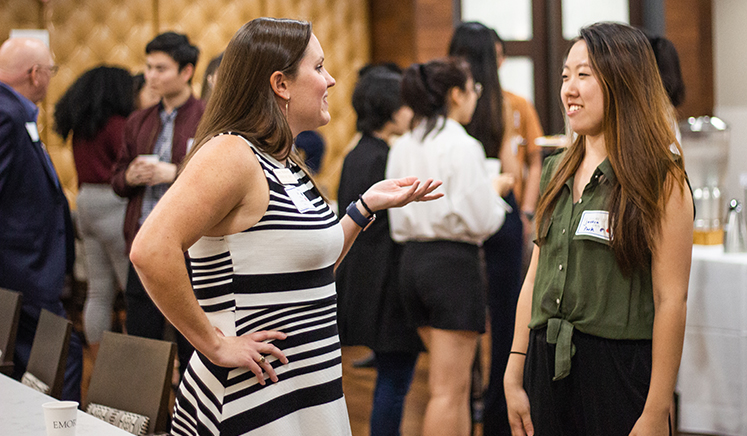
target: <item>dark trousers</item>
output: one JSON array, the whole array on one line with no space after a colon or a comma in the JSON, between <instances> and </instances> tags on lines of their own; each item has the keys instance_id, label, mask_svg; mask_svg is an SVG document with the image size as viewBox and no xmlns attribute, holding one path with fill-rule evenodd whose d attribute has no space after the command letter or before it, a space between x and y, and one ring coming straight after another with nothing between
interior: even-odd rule
<instances>
[{"instance_id":1,"label":"dark trousers","mask_svg":"<svg viewBox=\"0 0 747 436\"><path fill-rule=\"evenodd\" d=\"M372 411L370 421L370 436L399 436L404 401L411 384L417 359L419 353L395 352L375 352L377 374Z\"/></svg>"},{"instance_id":2,"label":"dark trousers","mask_svg":"<svg viewBox=\"0 0 747 436\"><path fill-rule=\"evenodd\" d=\"M611 340L574 331L573 342L576 347L576 353L572 359L570 376L557 381L551 381L554 375L555 345L546 343L546 328L530 331L529 347L524 370L524 386L530 401L531 418L537 436L627 436L642 413L649 387L652 360L650 340Z\"/></svg>"},{"instance_id":3,"label":"dark trousers","mask_svg":"<svg viewBox=\"0 0 747 436\"><path fill-rule=\"evenodd\" d=\"M503 386L503 379L513 339L516 307L523 280L522 263L524 244L521 211L512 192L505 199L514 210L506 216L504 224L498 232L485 241L483 245L488 282L488 293L487 298L490 317L491 335L491 363L488 389L484 393L483 435L487 436L511 435Z\"/></svg>"},{"instance_id":4,"label":"dark trousers","mask_svg":"<svg viewBox=\"0 0 747 436\"><path fill-rule=\"evenodd\" d=\"M165 318L148 295L132 264L130 263L125 294L127 309L126 328L129 335L162 340L164 339ZM180 377L183 376L195 347L175 328Z\"/></svg>"},{"instance_id":5,"label":"dark trousers","mask_svg":"<svg viewBox=\"0 0 747 436\"><path fill-rule=\"evenodd\" d=\"M80 402L81 398L81 382L83 365L82 356L82 343L78 332L73 329L70 339L62 392L61 400L67 400ZM13 378L20 380L25 372L29 357L38 322L38 318L34 318L25 311L22 310L19 322L13 359L14 365Z\"/></svg>"}]
</instances>

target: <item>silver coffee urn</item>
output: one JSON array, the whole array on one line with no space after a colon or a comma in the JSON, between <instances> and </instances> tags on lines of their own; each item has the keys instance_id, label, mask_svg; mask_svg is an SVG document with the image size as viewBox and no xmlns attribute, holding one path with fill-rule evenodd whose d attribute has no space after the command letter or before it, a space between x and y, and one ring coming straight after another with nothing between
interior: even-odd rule
<instances>
[{"instance_id":1,"label":"silver coffee urn","mask_svg":"<svg viewBox=\"0 0 747 436\"><path fill-rule=\"evenodd\" d=\"M694 226L694 243L702 245L717 245L723 243L723 216L726 206L724 196L724 181L727 170L730 134L728 125L721 119L714 117L703 116L698 118L692 117L679 123L682 138L681 145L683 149L686 170L693 190L693 197L696 210Z\"/></svg>"}]
</instances>

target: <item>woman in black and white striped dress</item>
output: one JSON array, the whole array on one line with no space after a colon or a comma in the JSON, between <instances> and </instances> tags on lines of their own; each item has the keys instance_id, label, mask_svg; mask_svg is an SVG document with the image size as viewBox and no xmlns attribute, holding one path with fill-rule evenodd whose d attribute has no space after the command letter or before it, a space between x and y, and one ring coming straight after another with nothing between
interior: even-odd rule
<instances>
[{"instance_id":1,"label":"woman in black and white striped dress","mask_svg":"<svg viewBox=\"0 0 747 436\"><path fill-rule=\"evenodd\" d=\"M227 48L211 99L197 132L194 149L186 159L182 173L145 222L133 245L131 258L150 296L173 324L192 342L196 349L177 396L172 435L350 435L350 429L342 391L340 348L337 332L334 269L375 211L441 197L431 192L441 183L410 178L378 182L348 207L341 220L335 216L292 151L293 138L302 131L314 129L328 123L327 90L336 83L323 67L324 54L308 22L262 18L249 22L236 33ZM193 282L186 273L182 253L189 250Z\"/></svg>"}]
</instances>

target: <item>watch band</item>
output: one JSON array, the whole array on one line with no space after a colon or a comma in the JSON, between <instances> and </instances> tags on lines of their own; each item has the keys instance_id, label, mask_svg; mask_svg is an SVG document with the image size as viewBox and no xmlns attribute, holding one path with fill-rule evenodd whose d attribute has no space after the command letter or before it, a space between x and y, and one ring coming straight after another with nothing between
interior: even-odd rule
<instances>
[{"instance_id":1,"label":"watch band","mask_svg":"<svg viewBox=\"0 0 747 436\"><path fill-rule=\"evenodd\" d=\"M356 201L352 201L346 209L346 214L360 227L365 231L368 226L375 220L376 216L377 215L373 214L367 218L359 211L356 205Z\"/></svg>"}]
</instances>

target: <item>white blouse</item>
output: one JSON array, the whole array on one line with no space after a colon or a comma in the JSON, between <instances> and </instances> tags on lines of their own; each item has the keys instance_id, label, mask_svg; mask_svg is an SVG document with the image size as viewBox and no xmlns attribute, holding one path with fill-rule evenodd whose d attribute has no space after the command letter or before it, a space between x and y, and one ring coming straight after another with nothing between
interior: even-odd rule
<instances>
[{"instance_id":1,"label":"white blouse","mask_svg":"<svg viewBox=\"0 0 747 436\"><path fill-rule=\"evenodd\" d=\"M494 190L486 170L484 149L479 141L469 135L461 124L449 118L439 118L434 129L423 139L425 122L420 123L413 131L404 135L393 144L389 154L386 173L386 178L399 178L416 175L421 181L430 178L443 181L443 185L434 192L444 192L444 197L431 202L414 202L403 207L388 210L392 237L397 242L414 241L449 240L480 244L500 228L510 207Z\"/></svg>"}]
</instances>

